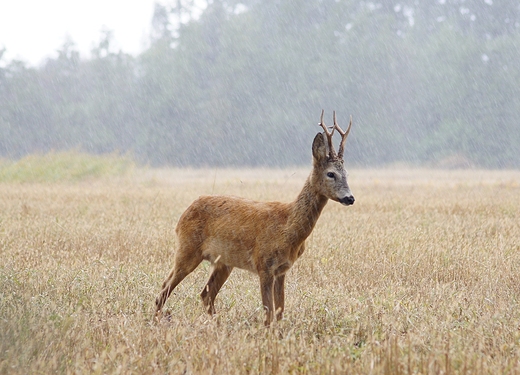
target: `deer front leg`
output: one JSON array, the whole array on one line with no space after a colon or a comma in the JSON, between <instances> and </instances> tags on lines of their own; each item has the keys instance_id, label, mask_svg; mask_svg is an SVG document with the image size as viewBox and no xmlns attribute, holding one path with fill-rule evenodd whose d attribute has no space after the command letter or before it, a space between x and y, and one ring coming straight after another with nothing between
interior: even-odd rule
<instances>
[{"instance_id":1,"label":"deer front leg","mask_svg":"<svg viewBox=\"0 0 520 375\"><path fill-rule=\"evenodd\" d=\"M276 319L280 321L283 317L284 305L284 288L285 274L276 277L274 283L274 303L276 315Z\"/></svg>"},{"instance_id":2,"label":"deer front leg","mask_svg":"<svg viewBox=\"0 0 520 375\"><path fill-rule=\"evenodd\" d=\"M222 264L212 264L212 270L208 281L205 286L200 295L207 312L211 315L215 314L216 312L214 305L214 301L220 289L225 282L229 276L233 268Z\"/></svg>"},{"instance_id":3,"label":"deer front leg","mask_svg":"<svg viewBox=\"0 0 520 375\"><path fill-rule=\"evenodd\" d=\"M268 272L265 271L259 274L260 278L260 284L262 299L263 306L266 311L266 319L264 322L265 327L269 326L273 319L274 311L273 295L274 287L274 276Z\"/></svg>"}]
</instances>

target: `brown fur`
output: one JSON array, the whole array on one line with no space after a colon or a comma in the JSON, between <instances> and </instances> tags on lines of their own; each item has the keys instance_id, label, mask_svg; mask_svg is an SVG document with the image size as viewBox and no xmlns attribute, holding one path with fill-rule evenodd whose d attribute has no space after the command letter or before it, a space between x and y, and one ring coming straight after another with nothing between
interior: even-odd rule
<instances>
[{"instance_id":1,"label":"brown fur","mask_svg":"<svg viewBox=\"0 0 520 375\"><path fill-rule=\"evenodd\" d=\"M348 187L342 158L329 152L331 148L326 146L323 134L317 133L313 143L313 169L297 199L291 203L269 202L258 202L236 197L222 196L202 196L192 203L180 218L176 230L179 245L175 255L175 265L162 286L162 290L156 300L157 316L160 316L162 307L175 287L205 259L212 264L210 278L201 293L202 302L210 314L215 314L214 299L234 267L250 271L259 275L262 300L266 313L265 325L269 325L276 314L277 320L282 318L284 307L284 286L285 274L305 250L305 240L312 231L329 198L347 205L355 202ZM327 175L332 173L336 176L334 179Z\"/></svg>"}]
</instances>

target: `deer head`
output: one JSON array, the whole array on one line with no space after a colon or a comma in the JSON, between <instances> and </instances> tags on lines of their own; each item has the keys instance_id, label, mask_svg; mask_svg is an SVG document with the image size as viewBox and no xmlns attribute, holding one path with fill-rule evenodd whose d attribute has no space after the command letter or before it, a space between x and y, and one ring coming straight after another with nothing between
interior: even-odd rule
<instances>
[{"instance_id":1,"label":"deer head","mask_svg":"<svg viewBox=\"0 0 520 375\"><path fill-rule=\"evenodd\" d=\"M352 205L355 200L351 192L347 182L347 178L348 174L344 166L343 156L345 143L352 125L352 117L350 117L350 122L346 131L342 130L337 123L335 110L333 113L333 120L334 124L330 133L323 119L324 111L322 110L319 126L323 128L324 132L316 135L312 144L313 162L314 169L312 173L313 185L317 187L319 193L327 198L341 203L345 205ZM336 153L332 142L332 137L335 130L342 136L338 153Z\"/></svg>"}]
</instances>

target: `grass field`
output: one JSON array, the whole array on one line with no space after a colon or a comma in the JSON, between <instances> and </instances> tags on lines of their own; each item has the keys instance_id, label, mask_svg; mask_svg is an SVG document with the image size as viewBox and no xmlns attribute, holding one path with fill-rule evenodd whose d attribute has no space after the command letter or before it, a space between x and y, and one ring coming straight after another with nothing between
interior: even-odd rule
<instances>
[{"instance_id":1,"label":"grass field","mask_svg":"<svg viewBox=\"0 0 520 375\"><path fill-rule=\"evenodd\" d=\"M208 265L204 263L179 285L165 307L172 312L171 322L152 323L155 296L170 269L175 248L174 229L179 215L200 194L231 194L258 200L293 200L302 186L311 167L300 170L136 170L133 174L97 180L53 182L0 182L0 374L86 373L113 374L143 373L198 374L441 374L477 374L520 373L520 171L351 170L349 182L357 202L349 208L330 201L307 242L307 250L287 275L285 319L270 329L265 329L257 276L235 269L216 300L218 315L212 319L205 314L198 296L207 278Z\"/></svg>"}]
</instances>

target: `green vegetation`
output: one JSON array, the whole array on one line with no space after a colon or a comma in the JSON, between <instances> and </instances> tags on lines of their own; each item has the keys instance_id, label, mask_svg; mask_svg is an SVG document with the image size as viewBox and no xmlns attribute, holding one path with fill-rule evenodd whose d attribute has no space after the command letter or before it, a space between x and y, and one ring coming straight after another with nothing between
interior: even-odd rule
<instances>
[{"instance_id":1,"label":"green vegetation","mask_svg":"<svg viewBox=\"0 0 520 375\"><path fill-rule=\"evenodd\" d=\"M37 154L29 155L17 161L0 160L0 182L48 182L79 181L89 179L104 177L109 177L125 175L132 171L134 167L134 162L128 155L124 156L115 153L99 155L94 155L73 151L66 152L52 152L45 154Z\"/></svg>"},{"instance_id":2,"label":"green vegetation","mask_svg":"<svg viewBox=\"0 0 520 375\"><path fill-rule=\"evenodd\" d=\"M114 50L110 31L104 31L90 58L81 58L72 41L65 43L56 58L51 58L38 67L29 67L18 61L0 61L0 156L17 158L36 151L61 150L77 147L92 153L106 153L115 150L132 151L138 160L155 165L191 166L258 165L282 166L308 163L308 138L318 130L316 126L321 109L326 109L330 122L332 110L337 110L340 124L344 124L352 113L355 122L346 157L357 165L376 165L404 162L415 164L447 165L446 160L461 160L461 165L474 165L489 168L520 168L520 7L517 1L448 0L444 1L384 0L370 2L350 0L290 1L253 0L235 1L214 0L195 18L192 1L177 1L156 6L149 47L136 58Z\"/></svg>"}]
</instances>

